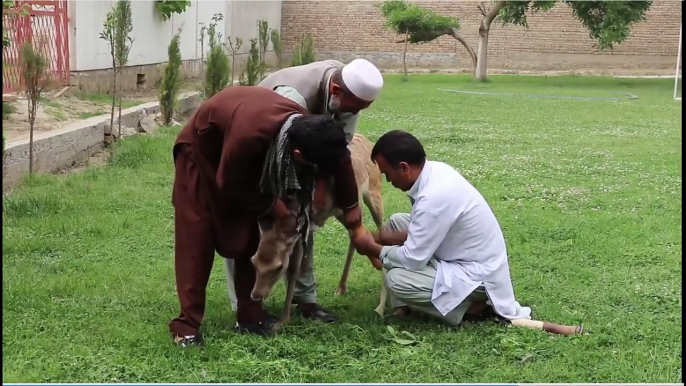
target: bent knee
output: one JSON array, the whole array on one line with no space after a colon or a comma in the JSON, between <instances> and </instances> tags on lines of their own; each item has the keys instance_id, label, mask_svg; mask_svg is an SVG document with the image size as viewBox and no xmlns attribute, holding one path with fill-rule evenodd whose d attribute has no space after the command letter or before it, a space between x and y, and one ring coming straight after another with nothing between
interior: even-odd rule
<instances>
[{"instance_id":1,"label":"bent knee","mask_svg":"<svg viewBox=\"0 0 686 386\"><path fill-rule=\"evenodd\" d=\"M406 282L407 284L406 270L399 268L394 268L386 272L385 277L385 283L387 288L394 293L403 292L403 289L407 287Z\"/></svg>"}]
</instances>

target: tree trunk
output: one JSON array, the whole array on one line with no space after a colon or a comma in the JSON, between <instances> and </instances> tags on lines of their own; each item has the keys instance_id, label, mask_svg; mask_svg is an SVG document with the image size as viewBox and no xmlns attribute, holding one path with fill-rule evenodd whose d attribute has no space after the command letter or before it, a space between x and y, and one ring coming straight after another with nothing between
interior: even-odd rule
<instances>
[{"instance_id":1,"label":"tree trunk","mask_svg":"<svg viewBox=\"0 0 686 386\"><path fill-rule=\"evenodd\" d=\"M122 98L121 86L121 78L118 84L118 128L119 138L121 139L122 132L121 121Z\"/></svg>"},{"instance_id":2,"label":"tree trunk","mask_svg":"<svg viewBox=\"0 0 686 386\"><path fill-rule=\"evenodd\" d=\"M487 78L487 52L489 32L488 28L485 29L480 27L479 32L478 44L477 51L477 63L474 72L474 78L480 81L485 81ZM483 27L483 21L482 24Z\"/></svg>"},{"instance_id":3,"label":"tree trunk","mask_svg":"<svg viewBox=\"0 0 686 386\"><path fill-rule=\"evenodd\" d=\"M29 119L30 129L29 152L29 175L33 175L33 170L34 162L33 158L34 153L33 149L34 141L34 129L35 119L36 113L31 113L31 111L37 111L33 105L36 103L32 103L29 99Z\"/></svg>"},{"instance_id":4,"label":"tree trunk","mask_svg":"<svg viewBox=\"0 0 686 386\"><path fill-rule=\"evenodd\" d=\"M409 39L410 41L408 34L410 29L406 29L405 38L404 50L403 55L403 62L404 76L404 80L407 81L409 80L408 75L406 59L408 45Z\"/></svg>"},{"instance_id":5,"label":"tree trunk","mask_svg":"<svg viewBox=\"0 0 686 386\"><path fill-rule=\"evenodd\" d=\"M484 81L487 79L487 56L488 42L490 27L493 21L497 16L500 10L505 5L506 1L498 1L484 14L479 29L479 34L477 52L477 61L474 73L475 80Z\"/></svg>"},{"instance_id":6,"label":"tree trunk","mask_svg":"<svg viewBox=\"0 0 686 386\"><path fill-rule=\"evenodd\" d=\"M477 56L473 49L472 48L466 41L458 32L456 29L451 29L450 34L451 35L463 45L468 52L469 55L472 61L473 71L474 73L476 70L477 62Z\"/></svg>"},{"instance_id":7,"label":"tree trunk","mask_svg":"<svg viewBox=\"0 0 686 386\"><path fill-rule=\"evenodd\" d=\"M205 66L204 47L204 35L205 34L201 35L201 41L200 39L201 45L201 64L200 75L200 79L204 80L205 70Z\"/></svg>"},{"instance_id":8,"label":"tree trunk","mask_svg":"<svg viewBox=\"0 0 686 386\"><path fill-rule=\"evenodd\" d=\"M265 78L266 68L266 49L262 52L261 65L261 72L260 81L264 79Z\"/></svg>"},{"instance_id":9,"label":"tree trunk","mask_svg":"<svg viewBox=\"0 0 686 386\"><path fill-rule=\"evenodd\" d=\"M115 108L116 94L116 80L117 76L116 65L114 57L114 53L112 50L111 55L112 53L113 67L113 82L111 92L112 90L112 103L111 107L110 130L110 136L112 137L114 132L113 121Z\"/></svg>"},{"instance_id":10,"label":"tree trunk","mask_svg":"<svg viewBox=\"0 0 686 386\"><path fill-rule=\"evenodd\" d=\"M232 53L231 73L231 79L230 86L233 87L234 85L235 67L235 53Z\"/></svg>"}]
</instances>

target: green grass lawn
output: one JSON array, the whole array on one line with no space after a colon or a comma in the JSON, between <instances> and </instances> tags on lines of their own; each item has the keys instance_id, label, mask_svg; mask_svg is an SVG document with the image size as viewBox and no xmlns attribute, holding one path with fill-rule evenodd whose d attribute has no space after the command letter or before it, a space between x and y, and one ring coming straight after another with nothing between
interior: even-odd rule
<instances>
[{"instance_id":1,"label":"green grass lawn","mask_svg":"<svg viewBox=\"0 0 686 386\"><path fill-rule=\"evenodd\" d=\"M466 76L415 75L406 83L398 76L387 76L382 98L362 115L360 132L374 140L388 130L399 128L413 132L424 144L431 159L448 162L460 170L486 197L501 223L507 242L516 296L521 303L532 305L537 318L564 324L583 322L589 335L566 338L528 329L506 328L493 323L467 324L455 331L429 320L396 327L416 335L416 344L405 346L387 338L387 328L373 311L378 302L380 277L364 257L356 256L345 297L333 296L348 244L343 228L333 220L315 239L319 302L341 315L338 325L325 325L295 317L280 335L269 339L232 333L234 316L229 307L222 264L218 257L208 289L207 315L203 326L206 348L185 350L172 346L166 325L178 312L173 269L173 214L170 198L173 171L171 149L178 128L163 129L154 136L137 136L119 143L111 165L64 177L48 176L34 178L3 201L3 382L652 382L681 382L681 104L672 100L672 81L575 77L493 76L488 84L474 83ZM634 93L638 100L592 101L452 94L436 88L492 92L611 97ZM386 219L393 212L410 211L405 194L384 184ZM267 306L278 313L285 292L281 283ZM373 224L365 210L365 223Z\"/></svg>"}]
</instances>

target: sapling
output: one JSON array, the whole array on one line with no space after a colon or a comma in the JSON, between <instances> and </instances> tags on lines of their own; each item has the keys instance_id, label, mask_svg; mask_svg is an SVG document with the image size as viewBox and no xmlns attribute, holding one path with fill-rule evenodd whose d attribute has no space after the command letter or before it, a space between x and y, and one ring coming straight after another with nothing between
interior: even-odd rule
<instances>
[{"instance_id":1,"label":"sapling","mask_svg":"<svg viewBox=\"0 0 686 386\"><path fill-rule=\"evenodd\" d=\"M29 138L29 174L33 174L34 162L34 153L33 149L35 120L42 93L46 86L49 64L47 60L39 51L35 50L31 43L27 43L22 47L21 56L21 68L25 87L25 91L28 101L28 117L30 129Z\"/></svg>"},{"instance_id":2,"label":"sapling","mask_svg":"<svg viewBox=\"0 0 686 386\"><path fill-rule=\"evenodd\" d=\"M133 24L130 0L118 0L115 9L114 48L117 71L121 76L122 69L128 64L128 57L134 40L131 35ZM119 136L121 139L121 121L122 99L122 94L121 81L117 87L118 99L118 128Z\"/></svg>"},{"instance_id":3,"label":"sapling","mask_svg":"<svg viewBox=\"0 0 686 386\"><path fill-rule=\"evenodd\" d=\"M179 94L181 86L181 77L180 70L181 66L180 43L180 37L181 29L174 36L169 44L168 51L169 60L165 68L164 76L160 88L160 108L164 121L164 125L171 125L177 103L177 98Z\"/></svg>"}]
</instances>

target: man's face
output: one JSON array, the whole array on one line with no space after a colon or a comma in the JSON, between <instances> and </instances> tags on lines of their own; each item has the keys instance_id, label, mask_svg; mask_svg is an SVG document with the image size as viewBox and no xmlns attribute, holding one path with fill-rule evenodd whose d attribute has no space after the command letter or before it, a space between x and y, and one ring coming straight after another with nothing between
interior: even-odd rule
<instances>
[{"instance_id":1,"label":"man's face","mask_svg":"<svg viewBox=\"0 0 686 386\"><path fill-rule=\"evenodd\" d=\"M408 163L402 162L396 167L391 166L384 158L384 157L380 155L375 158L375 160L381 172L385 177L388 182L398 189L405 192L409 190L414 183L411 177L411 169Z\"/></svg>"},{"instance_id":2,"label":"man's face","mask_svg":"<svg viewBox=\"0 0 686 386\"><path fill-rule=\"evenodd\" d=\"M361 110L368 108L373 103L371 102L362 100L352 95L346 95L340 86L332 82L331 96L327 106L330 112L335 113L333 114L348 113L357 114Z\"/></svg>"}]
</instances>

